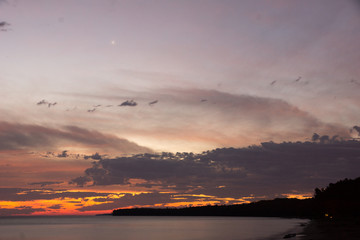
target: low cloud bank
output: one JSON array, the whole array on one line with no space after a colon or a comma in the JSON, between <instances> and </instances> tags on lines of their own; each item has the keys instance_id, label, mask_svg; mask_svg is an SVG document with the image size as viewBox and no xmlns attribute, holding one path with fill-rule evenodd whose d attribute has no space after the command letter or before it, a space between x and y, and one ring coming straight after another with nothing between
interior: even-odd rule
<instances>
[{"instance_id":1,"label":"low cloud bank","mask_svg":"<svg viewBox=\"0 0 360 240\"><path fill-rule=\"evenodd\" d=\"M358 177L360 165L360 142L355 140L338 140L333 137L328 137L326 141L322 135L314 142L286 142L282 143L266 142L258 146L252 146L245 148L225 148L204 152L200 154L188 153L181 153L141 154L130 157L103 159L93 162L93 166L85 170L85 175L74 179L70 182L79 186L90 185L104 186L109 185L129 185L135 187L145 187L150 190L159 191L171 190L179 193L208 194L220 197L229 197L238 198L252 195L272 197L287 193L312 192L314 188L345 178L351 178ZM134 183L131 179L141 179L140 183Z\"/></svg>"}]
</instances>

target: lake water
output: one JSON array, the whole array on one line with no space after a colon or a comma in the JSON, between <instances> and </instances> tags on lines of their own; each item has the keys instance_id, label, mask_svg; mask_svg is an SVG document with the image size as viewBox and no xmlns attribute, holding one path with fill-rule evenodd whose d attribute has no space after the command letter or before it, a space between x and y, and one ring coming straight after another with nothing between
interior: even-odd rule
<instances>
[{"instance_id":1,"label":"lake water","mask_svg":"<svg viewBox=\"0 0 360 240\"><path fill-rule=\"evenodd\" d=\"M238 217L160 217L145 216L143 217L135 216L108 216L66 217L6 217L0 218L0 240L91 240L199 240L244 240L273 239L277 234L281 240L283 233L297 227L301 224L307 220L272 218Z\"/></svg>"}]
</instances>

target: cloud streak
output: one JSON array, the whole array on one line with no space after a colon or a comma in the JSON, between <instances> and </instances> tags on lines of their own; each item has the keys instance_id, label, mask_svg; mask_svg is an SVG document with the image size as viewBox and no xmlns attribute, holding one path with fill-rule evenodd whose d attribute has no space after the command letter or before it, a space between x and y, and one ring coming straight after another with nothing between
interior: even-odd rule
<instances>
[{"instance_id":1,"label":"cloud streak","mask_svg":"<svg viewBox=\"0 0 360 240\"><path fill-rule=\"evenodd\" d=\"M8 28L7 27L11 25L9 23L5 21L1 21L0 24L0 31L8 31ZM3 2L0 2L0 6L1 4Z\"/></svg>"},{"instance_id":2,"label":"cloud streak","mask_svg":"<svg viewBox=\"0 0 360 240\"><path fill-rule=\"evenodd\" d=\"M50 189L44 189L40 190L38 189L16 188L0 188L1 201L23 201L44 200L48 200L62 198L62 199L67 198L71 198L78 199L76 198L98 197L102 197L107 196L112 193L101 193L89 191L84 192L76 191L58 190L58 191Z\"/></svg>"},{"instance_id":3,"label":"cloud streak","mask_svg":"<svg viewBox=\"0 0 360 240\"><path fill-rule=\"evenodd\" d=\"M74 126L65 126L58 129L34 125L20 124L4 122L0 122L0 150L10 150L29 149L33 150L37 149L44 150L61 147L65 141L65 145L71 144L80 146L84 146L95 149L111 150L120 153L130 153L151 152L150 149L138 145L125 139L119 138L110 134L104 134L97 131L87 129Z\"/></svg>"},{"instance_id":4,"label":"cloud streak","mask_svg":"<svg viewBox=\"0 0 360 240\"><path fill-rule=\"evenodd\" d=\"M133 107L137 106L137 103L133 100L128 101L130 100L128 100L124 102L117 106L122 106L120 107L124 106L128 106Z\"/></svg>"},{"instance_id":5,"label":"cloud streak","mask_svg":"<svg viewBox=\"0 0 360 240\"><path fill-rule=\"evenodd\" d=\"M251 144L258 144L262 141L302 141L315 132L322 134L338 135L342 137L350 137L348 128L339 124L323 121L284 100L257 96L231 94L215 90L193 89L163 89L147 95L142 94L148 98L158 98L162 104L156 110L140 108L142 118L135 118L130 122L126 120L122 122L127 128L123 130L132 135L137 134L142 138L147 137L151 147L155 148L164 144L173 144L172 151L187 151L188 144L193 148L198 147L201 151L216 147L239 147ZM208 101L198 101L204 98Z\"/></svg>"},{"instance_id":6,"label":"cloud streak","mask_svg":"<svg viewBox=\"0 0 360 240\"><path fill-rule=\"evenodd\" d=\"M36 182L28 183L28 185L39 185L40 187L44 187L50 185L54 185L64 183L60 181L44 181L42 182Z\"/></svg>"}]
</instances>

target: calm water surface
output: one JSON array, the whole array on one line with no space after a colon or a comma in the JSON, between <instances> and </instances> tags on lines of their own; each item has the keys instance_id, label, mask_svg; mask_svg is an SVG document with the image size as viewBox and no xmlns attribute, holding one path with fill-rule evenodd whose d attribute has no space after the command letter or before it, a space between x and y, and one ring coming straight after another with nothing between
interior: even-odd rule
<instances>
[{"instance_id":1,"label":"calm water surface","mask_svg":"<svg viewBox=\"0 0 360 240\"><path fill-rule=\"evenodd\" d=\"M118 216L116 217L110 216L92 216L90 217L16 217L0 218L0 240L87 240L177 240L234 240L267 239L272 236L285 232L293 228L306 221L297 219L265 218L241 217L159 217Z\"/></svg>"}]
</instances>

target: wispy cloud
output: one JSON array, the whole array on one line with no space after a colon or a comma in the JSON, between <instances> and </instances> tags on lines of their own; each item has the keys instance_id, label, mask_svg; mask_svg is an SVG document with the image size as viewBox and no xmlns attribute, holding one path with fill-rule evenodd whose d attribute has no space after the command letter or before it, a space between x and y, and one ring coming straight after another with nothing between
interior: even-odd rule
<instances>
[{"instance_id":1,"label":"wispy cloud","mask_svg":"<svg viewBox=\"0 0 360 240\"><path fill-rule=\"evenodd\" d=\"M128 100L124 102L117 106L128 106L133 107L137 106L137 103L133 100L128 101L130 100Z\"/></svg>"},{"instance_id":2,"label":"wispy cloud","mask_svg":"<svg viewBox=\"0 0 360 240\"><path fill-rule=\"evenodd\" d=\"M158 97L161 101L162 108L156 108L156 119L153 111L141 109L141 121L136 119L129 124L127 120L123 122L130 127L126 130L131 134L138 133L142 138L147 137L151 138L150 142L156 140L159 146L164 140L168 144L177 141L173 146L174 151L184 151L182 147L187 145L198 146L202 150L206 150L203 145L211 147L220 146L236 147L259 143L263 141L289 141L304 140L316 132L323 134L338 135L342 137L350 137L348 127L322 120L317 118L308 112L282 99L245 95L231 94L215 90L193 89L162 89L146 97ZM207 101L198 101L202 99Z\"/></svg>"},{"instance_id":3,"label":"wispy cloud","mask_svg":"<svg viewBox=\"0 0 360 240\"><path fill-rule=\"evenodd\" d=\"M43 181L41 182L32 182L27 184L30 185L39 185L40 187L44 187L50 185L54 185L64 183L60 181Z\"/></svg>"},{"instance_id":4,"label":"wispy cloud","mask_svg":"<svg viewBox=\"0 0 360 240\"><path fill-rule=\"evenodd\" d=\"M46 211L45 208L38 208L30 206L18 206L20 207L12 208L1 208L0 211L0 216L4 216L19 215L28 215L37 212L37 213L41 212L45 212Z\"/></svg>"},{"instance_id":5,"label":"wispy cloud","mask_svg":"<svg viewBox=\"0 0 360 240\"><path fill-rule=\"evenodd\" d=\"M0 188L1 201L21 201L44 200L48 200L60 198L82 198L98 196L98 197L102 196L106 196L111 193L101 193L89 191L83 192L85 191L70 191L64 190L62 191L50 189L37 189L17 188Z\"/></svg>"},{"instance_id":6,"label":"wispy cloud","mask_svg":"<svg viewBox=\"0 0 360 240\"><path fill-rule=\"evenodd\" d=\"M46 105L50 108L52 106L58 105L57 104L57 102L49 102L43 99L43 100L40 101L36 103L38 106L42 105Z\"/></svg>"},{"instance_id":7,"label":"wispy cloud","mask_svg":"<svg viewBox=\"0 0 360 240\"><path fill-rule=\"evenodd\" d=\"M89 147L89 148L96 149L110 150L120 153L128 153L151 152L150 149L138 145L125 139L119 138L110 134L104 134L94 130L90 130L74 126L65 126L58 129L36 125L16 124L17 123L0 122L0 150L5 150L28 149L34 150L38 149L47 150L60 148L64 141L70 144Z\"/></svg>"},{"instance_id":8,"label":"wispy cloud","mask_svg":"<svg viewBox=\"0 0 360 240\"><path fill-rule=\"evenodd\" d=\"M5 21L1 21L0 24L0 28L1 28L11 25Z\"/></svg>"},{"instance_id":9,"label":"wispy cloud","mask_svg":"<svg viewBox=\"0 0 360 240\"><path fill-rule=\"evenodd\" d=\"M153 105L159 102L157 101L159 100L157 100L149 102L149 105Z\"/></svg>"}]
</instances>

